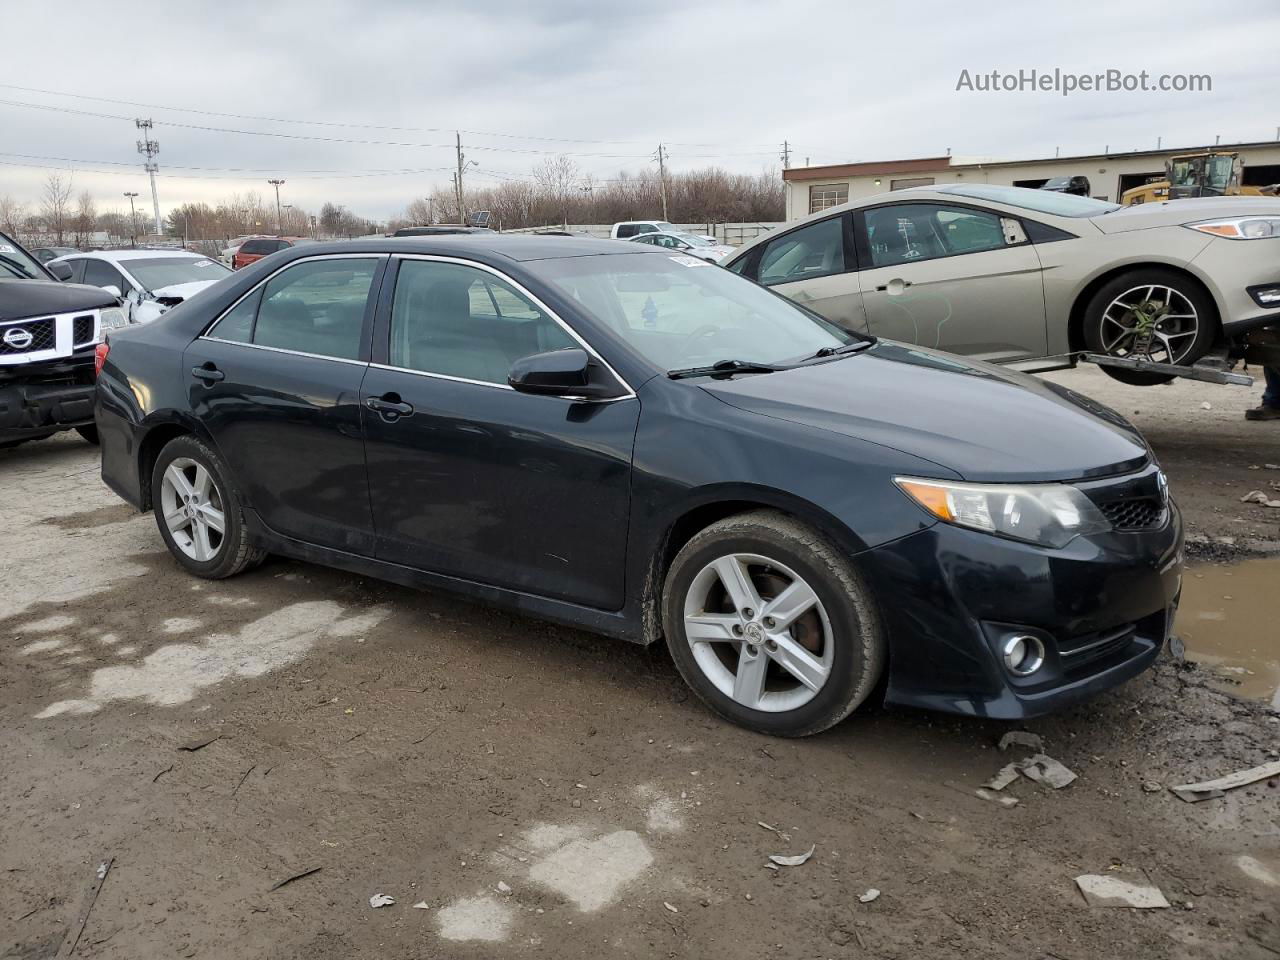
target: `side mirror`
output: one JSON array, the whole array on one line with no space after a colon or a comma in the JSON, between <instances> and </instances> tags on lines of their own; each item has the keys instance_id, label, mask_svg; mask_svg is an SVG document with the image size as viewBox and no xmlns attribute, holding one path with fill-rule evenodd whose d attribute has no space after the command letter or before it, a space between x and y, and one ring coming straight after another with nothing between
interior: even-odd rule
<instances>
[{"instance_id":1,"label":"side mirror","mask_svg":"<svg viewBox=\"0 0 1280 960\"><path fill-rule=\"evenodd\" d=\"M122 299L123 294L119 287L119 286L113 284L101 286L102 289L110 294L118 300Z\"/></svg>"},{"instance_id":2,"label":"side mirror","mask_svg":"<svg viewBox=\"0 0 1280 960\"><path fill-rule=\"evenodd\" d=\"M61 262L46 263L46 267L55 278L60 281L65 282L71 279L73 271L69 264Z\"/></svg>"},{"instance_id":3,"label":"side mirror","mask_svg":"<svg viewBox=\"0 0 1280 960\"><path fill-rule=\"evenodd\" d=\"M598 400L619 396L619 388L612 378L602 374L599 366L583 348L568 348L536 354L519 359L512 365L507 382L515 391L531 394Z\"/></svg>"}]
</instances>

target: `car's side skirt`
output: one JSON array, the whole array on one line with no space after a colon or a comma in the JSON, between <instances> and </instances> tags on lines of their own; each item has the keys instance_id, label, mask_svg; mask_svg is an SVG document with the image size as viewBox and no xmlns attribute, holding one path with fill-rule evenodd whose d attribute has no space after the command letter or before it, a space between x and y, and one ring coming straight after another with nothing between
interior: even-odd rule
<instances>
[{"instance_id":1,"label":"car's side skirt","mask_svg":"<svg viewBox=\"0 0 1280 960\"><path fill-rule=\"evenodd\" d=\"M422 570L313 544L281 535L267 528L255 511L246 508L244 514L254 544L268 552L380 579L417 589L442 589L532 617L637 643L646 643L640 616L625 606L622 611L607 611Z\"/></svg>"}]
</instances>

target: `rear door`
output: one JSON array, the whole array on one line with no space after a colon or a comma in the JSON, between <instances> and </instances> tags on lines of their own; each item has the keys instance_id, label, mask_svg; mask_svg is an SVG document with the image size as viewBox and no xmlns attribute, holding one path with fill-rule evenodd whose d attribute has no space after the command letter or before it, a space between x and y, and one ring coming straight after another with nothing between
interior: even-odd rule
<instances>
[{"instance_id":1,"label":"rear door","mask_svg":"<svg viewBox=\"0 0 1280 960\"><path fill-rule=\"evenodd\" d=\"M862 332L866 331L858 280L854 270L855 259L852 238L850 214L846 212L813 222L773 237L761 248L754 262L754 279L847 329Z\"/></svg>"},{"instance_id":2,"label":"rear door","mask_svg":"<svg viewBox=\"0 0 1280 960\"><path fill-rule=\"evenodd\" d=\"M367 459L379 559L493 585L607 609L621 608L629 506L631 455L640 402L632 395L607 403L516 393L506 382L513 361L538 352L582 345L544 305L508 278L485 266L438 258L394 259L394 295L383 297L372 365L364 384Z\"/></svg>"},{"instance_id":3,"label":"rear door","mask_svg":"<svg viewBox=\"0 0 1280 960\"><path fill-rule=\"evenodd\" d=\"M872 334L999 363L1044 356L1048 348L1041 261L1018 221L989 210L926 201L888 204L859 210L857 225L862 301Z\"/></svg>"},{"instance_id":4,"label":"rear door","mask_svg":"<svg viewBox=\"0 0 1280 960\"><path fill-rule=\"evenodd\" d=\"M300 260L280 270L245 296L187 349L183 362L193 414L206 426L249 504L271 530L295 540L372 556L373 538L359 393L368 365L368 347L376 291L387 260L386 256L342 255Z\"/></svg>"}]
</instances>

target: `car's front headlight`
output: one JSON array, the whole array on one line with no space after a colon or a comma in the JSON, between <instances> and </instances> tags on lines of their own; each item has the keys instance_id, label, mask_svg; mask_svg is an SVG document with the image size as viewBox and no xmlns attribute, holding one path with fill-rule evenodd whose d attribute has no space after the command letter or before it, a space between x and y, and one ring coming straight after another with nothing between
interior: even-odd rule
<instances>
[{"instance_id":1,"label":"car's front headlight","mask_svg":"<svg viewBox=\"0 0 1280 960\"><path fill-rule=\"evenodd\" d=\"M1230 239L1241 240L1275 238L1280 237L1280 218L1276 217L1252 217L1231 218L1197 222L1186 224L1190 229Z\"/></svg>"},{"instance_id":2,"label":"car's front headlight","mask_svg":"<svg viewBox=\"0 0 1280 960\"><path fill-rule=\"evenodd\" d=\"M948 523L1018 540L1055 548L1064 547L1077 536L1108 531L1112 526L1087 496L1075 487L1063 484L976 484L895 476L895 483L913 500L934 517Z\"/></svg>"},{"instance_id":3,"label":"car's front headlight","mask_svg":"<svg viewBox=\"0 0 1280 960\"><path fill-rule=\"evenodd\" d=\"M122 309L117 307L104 308L100 312L100 328L104 331L111 329L116 329L128 326L128 320L126 315Z\"/></svg>"}]
</instances>

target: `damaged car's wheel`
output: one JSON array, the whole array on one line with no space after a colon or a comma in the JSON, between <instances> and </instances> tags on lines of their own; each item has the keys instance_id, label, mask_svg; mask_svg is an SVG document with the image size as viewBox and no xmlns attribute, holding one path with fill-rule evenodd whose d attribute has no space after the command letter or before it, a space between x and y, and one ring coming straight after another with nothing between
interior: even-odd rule
<instances>
[{"instance_id":1,"label":"damaged car's wheel","mask_svg":"<svg viewBox=\"0 0 1280 960\"><path fill-rule=\"evenodd\" d=\"M886 645L870 595L853 566L823 537L789 517L770 511L758 511L718 521L693 537L675 557L666 579L663 601L663 626L672 656L684 679L713 710L732 721L764 733L783 736L802 736L822 731L843 719L871 693L884 667Z\"/></svg>"},{"instance_id":2,"label":"damaged car's wheel","mask_svg":"<svg viewBox=\"0 0 1280 960\"><path fill-rule=\"evenodd\" d=\"M1189 365L1200 359L1212 346L1216 331L1216 314L1211 300L1200 287L1184 276L1173 271L1154 268L1129 271L1111 280L1097 291L1086 308L1083 333L1090 352L1119 358L1140 359L1166 364ZM1172 376L1103 366L1104 372L1122 382L1138 386L1154 385L1171 381Z\"/></svg>"},{"instance_id":3,"label":"damaged car's wheel","mask_svg":"<svg viewBox=\"0 0 1280 960\"><path fill-rule=\"evenodd\" d=\"M252 545L244 522L239 495L227 480L224 466L216 453L194 436L182 436L171 441L162 449L153 469L151 486L154 512L159 530L171 553L185 569L201 577L219 579L237 574L261 561L266 554Z\"/></svg>"}]
</instances>

